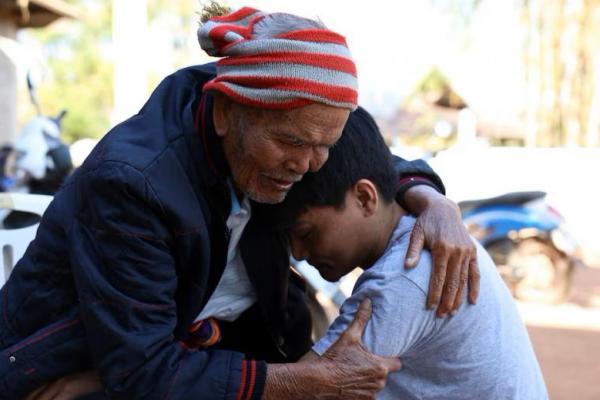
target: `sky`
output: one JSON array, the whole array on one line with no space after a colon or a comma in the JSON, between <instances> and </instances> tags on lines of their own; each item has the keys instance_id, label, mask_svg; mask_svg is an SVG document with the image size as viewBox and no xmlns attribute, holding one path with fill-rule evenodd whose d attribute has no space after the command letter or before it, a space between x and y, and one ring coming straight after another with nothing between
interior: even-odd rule
<instances>
[{"instance_id":1,"label":"sky","mask_svg":"<svg viewBox=\"0 0 600 400\"><path fill-rule=\"evenodd\" d=\"M330 0L326 1L307 0L295 1L256 0L251 3L253 7L266 11L280 11L289 12L314 19L320 19L329 28L346 36L349 46L357 64L360 95L359 99L362 104L374 108L396 108L398 101L413 88L415 84L439 55L435 38L437 32L443 28L430 13L427 2L399 0L395 1L373 1L367 2ZM229 4L235 9L250 3L230 0Z\"/></svg>"},{"instance_id":2,"label":"sky","mask_svg":"<svg viewBox=\"0 0 600 400\"><path fill-rule=\"evenodd\" d=\"M451 81L456 91L461 95L480 117L510 123L518 116L526 98L522 67L522 33L513 1L482 0L469 28L465 30L456 29L457 19L432 6L433 0L372 0L368 2L333 0L311 0L293 1L258 0L250 1L229 0L225 3L235 9L248 5L267 11L284 11L323 21L329 28L346 36L350 49L357 64L359 85L359 102L377 117L385 118L391 116L433 66L437 66ZM162 18L147 25L144 18L130 18L143 13L135 11L142 2L116 2L119 6L132 9L126 11L127 20L121 46L113 46L114 62L136 72L115 80L131 98L126 98L127 104L117 107L113 120L117 121L139 108L148 94L146 79L138 71L147 67L151 76L158 80L184 65L207 62L209 58L200 50L195 37L196 24L194 18L188 27L180 27L174 14L164 13ZM185 60L175 60L172 41L184 39L189 49ZM198 0L185 0L198 5Z\"/></svg>"},{"instance_id":3,"label":"sky","mask_svg":"<svg viewBox=\"0 0 600 400\"><path fill-rule=\"evenodd\" d=\"M523 85L520 67L521 47L519 21L512 1L482 1L468 32L456 32L456 20L431 5L431 1L399 0L372 0L368 2L332 0L324 1L311 0L293 1L256 0L251 3L253 7L268 11L285 11L311 18L320 18L329 28L346 36L349 46L357 64L359 84L359 101L373 113L382 116L388 115L397 109L402 101L414 88L417 83L436 64L452 81L459 93L473 102L477 112L505 119L513 118L521 104ZM228 1L234 9L250 4L243 1Z\"/></svg>"},{"instance_id":4,"label":"sky","mask_svg":"<svg viewBox=\"0 0 600 400\"><path fill-rule=\"evenodd\" d=\"M525 98L522 65L522 33L513 1L482 0L468 30L457 29L457 17L443 12L440 6L433 7L434 0L372 0L368 1L343 0L256 0L250 1L230 0L225 2L234 9L249 5L265 11L284 11L323 21L329 28L345 36L357 65L359 85L359 102L377 117L387 118L397 111L403 101L433 66L437 66L451 81L455 89L481 117L510 123L524 107ZM209 61L208 56L199 48L195 35L197 26L195 18L190 19L190 26L182 27L174 14L164 12L159 20L148 21L144 18L131 18L145 14L143 2L131 1L125 2L117 1L113 3L125 10L126 22L122 31L121 46L112 45L113 62L135 72L122 77L118 73L116 79L125 94L138 93L116 109L114 120L118 121L140 107L147 95L145 79L139 72L144 67L152 77L150 87L179 67ZM187 53L183 60L177 60L173 51L173 41L187 42ZM199 0L187 0L197 11L201 8ZM436 3L446 6L451 3L440 0ZM113 24L115 36L119 32Z\"/></svg>"}]
</instances>

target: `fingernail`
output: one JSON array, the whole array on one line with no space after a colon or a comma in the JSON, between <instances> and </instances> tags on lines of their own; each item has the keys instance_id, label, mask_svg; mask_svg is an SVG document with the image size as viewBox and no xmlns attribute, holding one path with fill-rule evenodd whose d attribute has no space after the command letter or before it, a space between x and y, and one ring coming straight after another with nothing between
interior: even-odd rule
<instances>
[{"instance_id":1,"label":"fingernail","mask_svg":"<svg viewBox=\"0 0 600 400\"><path fill-rule=\"evenodd\" d=\"M451 312L450 315L452 317L456 315L457 313L457 311L455 310Z\"/></svg>"},{"instance_id":2,"label":"fingernail","mask_svg":"<svg viewBox=\"0 0 600 400\"><path fill-rule=\"evenodd\" d=\"M447 314L445 312L443 313L438 314L438 317L443 318L445 318Z\"/></svg>"}]
</instances>

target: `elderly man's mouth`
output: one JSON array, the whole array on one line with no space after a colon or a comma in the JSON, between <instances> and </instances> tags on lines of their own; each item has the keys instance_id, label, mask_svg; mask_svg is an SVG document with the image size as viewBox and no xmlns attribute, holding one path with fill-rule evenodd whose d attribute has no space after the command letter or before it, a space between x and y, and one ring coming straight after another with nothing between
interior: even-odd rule
<instances>
[{"instance_id":1,"label":"elderly man's mouth","mask_svg":"<svg viewBox=\"0 0 600 400\"><path fill-rule=\"evenodd\" d=\"M292 185L300 179L293 180L279 179L271 177L268 177L268 178L278 190L285 191L289 191L287 190L291 189Z\"/></svg>"}]
</instances>

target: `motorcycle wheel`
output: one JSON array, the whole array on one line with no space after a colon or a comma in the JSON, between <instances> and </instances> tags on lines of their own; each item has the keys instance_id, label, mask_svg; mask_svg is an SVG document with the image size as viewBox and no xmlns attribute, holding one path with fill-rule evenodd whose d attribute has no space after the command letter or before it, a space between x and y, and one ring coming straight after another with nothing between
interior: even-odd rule
<instances>
[{"instance_id":1,"label":"motorcycle wheel","mask_svg":"<svg viewBox=\"0 0 600 400\"><path fill-rule=\"evenodd\" d=\"M500 274L511 291L514 297L521 300L554 303L560 303L567 297L571 285L573 270L573 266L566 255L554 247L551 243L532 238L515 243L509 240L494 243L488 246L487 250L496 264Z\"/></svg>"}]
</instances>

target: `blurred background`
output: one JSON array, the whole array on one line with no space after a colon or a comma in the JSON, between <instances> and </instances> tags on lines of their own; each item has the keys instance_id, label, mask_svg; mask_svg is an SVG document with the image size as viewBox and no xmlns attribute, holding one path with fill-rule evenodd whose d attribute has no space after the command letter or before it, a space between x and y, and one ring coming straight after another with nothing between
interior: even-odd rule
<instances>
[{"instance_id":1,"label":"blurred background","mask_svg":"<svg viewBox=\"0 0 600 400\"><path fill-rule=\"evenodd\" d=\"M345 35L357 63L361 104L374 114L393 152L405 158L425 158L444 179L449 197L462 204L467 226L486 245L513 291L529 329L553 399L599 399L600 353L600 244L598 240L600 191L596 190L595 171L600 173L600 0L410 0L356 2L336 0L268 1L234 1L222 2L234 8L248 5L268 11L286 11L321 20L329 27ZM20 181L22 190L34 192L32 183L23 184L24 178L41 180L50 170L59 170L66 156L56 150L61 142L68 147L71 163L75 168L110 127L137 112L159 81L180 67L210 61L197 45L196 32L202 2L195 0L0 0L0 137L3 190L14 190ZM37 176L32 172L19 176L9 172L35 148L45 162ZM34 138L36 131L44 133L46 142ZM50 116L56 128L44 128Z\"/></svg>"}]
</instances>

